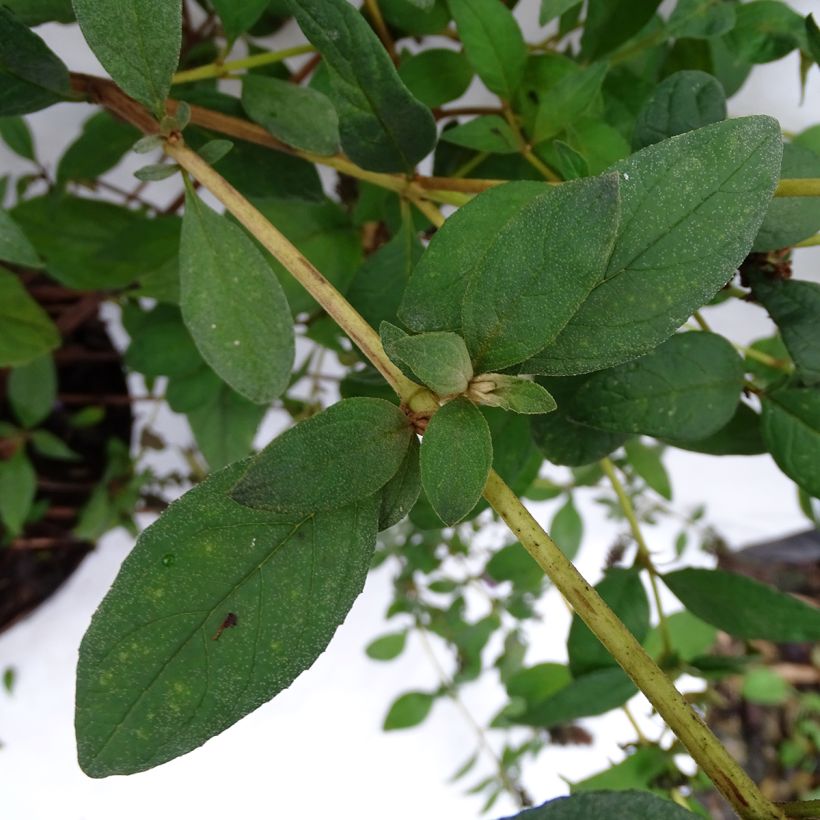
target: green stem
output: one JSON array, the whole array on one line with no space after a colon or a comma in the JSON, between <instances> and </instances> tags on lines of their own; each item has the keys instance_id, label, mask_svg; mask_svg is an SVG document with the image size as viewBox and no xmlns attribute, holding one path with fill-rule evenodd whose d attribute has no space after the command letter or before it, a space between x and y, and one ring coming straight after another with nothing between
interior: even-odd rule
<instances>
[{"instance_id":1,"label":"green stem","mask_svg":"<svg viewBox=\"0 0 820 820\"><path fill-rule=\"evenodd\" d=\"M812 247L820 245L820 233L799 242L794 245L795 248L803 248Z\"/></svg>"},{"instance_id":2,"label":"green stem","mask_svg":"<svg viewBox=\"0 0 820 820\"><path fill-rule=\"evenodd\" d=\"M495 471L491 471L483 495L550 578L569 603L647 697L704 771L745 820L783 820L783 814L765 798L620 620L578 572ZM439 407L435 396L406 378L388 358L376 333L344 298L296 248L223 178L177 138L166 141L165 151L198 180L276 257L334 319L393 387L404 403L414 410L432 413Z\"/></svg>"},{"instance_id":3,"label":"green stem","mask_svg":"<svg viewBox=\"0 0 820 820\"><path fill-rule=\"evenodd\" d=\"M506 103L503 109L504 116L511 128L518 144L519 150L526 161L530 164L546 179L552 182L561 182L561 178L538 157L532 150L520 127L514 114Z\"/></svg>"},{"instance_id":4,"label":"green stem","mask_svg":"<svg viewBox=\"0 0 820 820\"><path fill-rule=\"evenodd\" d=\"M673 649L667 621L662 604L657 578L657 571L652 560L650 551L644 537L630 499L617 475L614 465L610 458L606 457L599 462L602 468L614 490L622 510L629 524L630 530L637 545L638 552L636 563L647 570L659 620L659 629L663 643L664 655L668 656L672 654Z\"/></svg>"},{"instance_id":5,"label":"green stem","mask_svg":"<svg viewBox=\"0 0 820 820\"><path fill-rule=\"evenodd\" d=\"M751 347L735 344L735 348L745 356L769 367L789 373L793 372L794 368L790 362L777 358Z\"/></svg>"},{"instance_id":6,"label":"green stem","mask_svg":"<svg viewBox=\"0 0 820 820\"><path fill-rule=\"evenodd\" d=\"M778 185L774 195L778 197L820 197L820 179L816 178L799 178L795 179L782 179Z\"/></svg>"},{"instance_id":7,"label":"green stem","mask_svg":"<svg viewBox=\"0 0 820 820\"><path fill-rule=\"evenodd\" d=\"M495 471L491 471L484 493L485 497L599 640L640 689L698 764L744 820L783 820L784 814L764 797L756 785L732 757L631 633L585 580Z\"/></svg>"},{"instance_id":8,"label":"green stem","mask_svg":"<svg viewBox=\"0 0 820 820\"><path fill-rule=\"evenodd\" d=\"M245 58L226 62L217 62L182 71L175 74L172 80L174 85L221 77L233 71L251 69L280 62L290 57L316 52L315 46L306 44L277 51L253 55Z\"/></svg>"},{"instance_id":9,"label":"green stem","mask_svg":"<svg viewBox=\"0 0 820 820\"><path fill-rule=\"evenodd\" d=\"M820 800L811 800L809 801L800 801L777 804L785 813L788 818L803 818L817 820L820 818Z\"/></svg>"}]
</instances>

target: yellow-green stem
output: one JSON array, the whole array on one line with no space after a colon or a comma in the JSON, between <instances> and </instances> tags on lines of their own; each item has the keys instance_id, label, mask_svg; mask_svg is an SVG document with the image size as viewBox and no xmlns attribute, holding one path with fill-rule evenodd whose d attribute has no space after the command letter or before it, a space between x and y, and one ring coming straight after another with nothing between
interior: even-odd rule
<instances>
[{"instance_id":1,"label":"yellow-green stem","mask_svg":"<svg viewBox=\"0 0 820 820\"><path fill-rule=\"evenodd\" d=\"M570 604L646 696L715 785L745 820L783 820L783 814L767 800L714 736L670 681L596 592L583 578L495 471L491 471L484 492L485 498L512 530ZM179 140L168 140L165 151L219 200L291 273L335 320L392 386L404 403L417 410L434 411L438 405L434 396L405 377L386 356L378 336L347 301L295 247L222 177Z\"/></svg>"},{"instance_id":2,"label":"yellow-green stem","mask_svg":"<svg viewBox=\"0 0 820 820\"><path fill-rule=\"evenodd\" d=\"M591 630L652 704L698 764L744 820L783 820L784 814L761 794L759 789L732 757L625 626L585 580L495 471L491 471L484 493L485 497Z\"/></svg>"},{"instance_id":3,"label":"yellow-green stem","mask_svg":"<svg viewBox=\"0 0 820 820\"><path fill-rule=\"evenodd\" d=\"M808 820L820 820L820 800L810 800L808 801L802 801L778 804L779 807L783 809L787 817L792 818L804 818Z\"/></svg>"},{"instance_id":4,"label":"yellow-green stem","mask_svg":"<svg viewBox=\"0 0 820 820\"><path fill-rule=\"evenodd\" d=\"M310 43L273 52L267 52L227 62L216 62L191 69L181 71L175 74L172 80L173 84L183 84L208 79L222 77L234 71L251 69L280 62L290 57L311 53L317 51Z\"/></svg>"},{"instance_id":5,"label":"yellow-green stem","mask_svg":"<svg viewBox=\"0 0 820 820\"><path fill-rule=\"evenodd\" d=\"M778 185L774 196L783 197L820 197L820 179L816 178L798 178L796 179L782 179Z\"/></svg>"},{"instance_id":6,"label":"yellow-green stem","mask_svg":"<svg viewBox=\"0 0 820 820\"><path fill-rule=\"evenodd\" d=\"M659 620L659 627L665 655L670 655L672 651L672 644L667 622L661 599L657 578L657 572L630 499L617 475L613 462L606 456L600 463L602 468L613 488L637 546L638 555L636 563L647 570Z\"/></svg>"},{"instance_id":7,"label":"yellow-green stem","mask_svg":"<svg viewBox=\"0 0 820 820\"><path fill-rule=\"evenodd\" d=\"M799 242L794 245L795 248L803 248L814 247L820 245L820 233Z\"/></svg>"}]
</instances>

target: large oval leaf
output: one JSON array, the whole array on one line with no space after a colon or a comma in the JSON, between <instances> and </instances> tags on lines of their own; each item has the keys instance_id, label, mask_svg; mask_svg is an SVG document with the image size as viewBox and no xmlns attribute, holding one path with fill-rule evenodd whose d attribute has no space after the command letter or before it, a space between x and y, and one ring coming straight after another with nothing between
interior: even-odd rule
<instances>
[{"instance_id":1,"label":"large oval leaf","mask_svg":"<svg viewBox=\"0 0 820 820\"><path fill-rule=\"evenodd\" d=\"M413 433L407 418L399 408L385 400L373 398L352 398L343 400L317 415L286 431L267 446L252 462L232 491L232 496L241 503L256 508L297 514L336 508L375 493L395 475L404 459Z\"/></svg>"},{"instance_id":2,"label":"large oval leaf","mask_svg":"<svg viewBox=\"0 0 820 820\"><path fill-rule=\"evenodd\" d=\"M180 247L180 303L184 320L202 356L221 378L243 396L256 403L269 403L287 388L294 357L293 329L290 309L280 283L260 251L241 228L203 203L197 196L188 194L187 198Z\"/></svg>"},{"instance_id":3,"label":"large oval leaf","mask_svg":"<svg viewBox=\"0 0 820 820\"><path fill-rule=\"evenodd\" d=\"M162 0L73 0L73 7L83 35L97 58L113 79L125 92L148 107L159 117L165 114L164 106L179 59L182 25L181 3Z\"/></svg>"},{"instance_id":4,"label":"large oval leaf","mask_svg":"<svg viewBox=\"0 0 820 820\"><path fill-rule=\"evenodd\" d=\"M143 533L91 623L81 645L77 681L76 728L80 765L93 778L145 770L192 750L280 692L321 654L363 587L375 543L378 501L370 497L343 509L291 518L246 508L228 498L228 491L243 470L241 462L215 474L174 504Z\"/></svg>"},{"instance_id":5,"label":"large oval leaf","mask_svg":"<svg viewBox=\"0 0 820 820\"><path fill-rule=\"evenodd\" d=\"M646 792L634 791L601 791L584 793L556 799L535 808L524 811L505 820L592 820L596 818L608 820L692 820L698 816L667 800Z\"/></svg>"},{"instance_id":6,"label":"large oval leaf","mask_svg":"<svg viewBox=\"0 0 820 820\"><path fill-rule=\"evenodd\" d=\"M402 82L392 62L378 39L359 12L345 0L284 0L305 35L319 50L329 71L335 95L334 102L339 113L342 147L352 160L363 167L377 171L408 171L433 148L436 138L435 124L429 109L412 96Z\"/></svg>"},{"instance_id":7,"label":"large oval leaf","mask_svg":"<svg viewBox=\"0 0 820 820\"><path fill-rule=\"evenodd\" d=\"M612 167L621 175L621 221L608 270L557 340L525 366L525 372L567 375L603 369L643 355L666 339L727 282L748 253L766 212L781 170L782 141L777 121L759 116L728 120L654 144Z\"/></svg>"},{"instance_id":8,"label":"large oval leaf","mask_svg":"<svg viewBox=\"0 0 820 820\"><path fill-rule=\"evenodd\" d=\"M581 386L573 399L569 414L574 421L612 432L643 434L685 440L701 439L719 430L731 420L739 402L744 376L742 361L729 343L714 333L690 332L674 336L653 352L635 361L593 375Z\"/></svg>"},{"instance_id":9,"label":"large oval leaf","mask_svg":"<svg viewBox=\"0 0 820 820\"><path fill-rule=\"evenodd\" d=\"M60 343L60 335L56 327L47 314L28 293L17 276L0 267L0 367L15 366L25 364L57 347Z\"/></svg>"}]
</instances>

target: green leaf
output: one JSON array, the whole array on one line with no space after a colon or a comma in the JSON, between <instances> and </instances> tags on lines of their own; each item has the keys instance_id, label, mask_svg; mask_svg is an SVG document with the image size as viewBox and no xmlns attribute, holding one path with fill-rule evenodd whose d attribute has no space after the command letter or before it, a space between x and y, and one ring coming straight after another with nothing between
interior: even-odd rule
<instances>
[{"instance_id":1,"label":"green leaf","mask_svg":"<svg viewBox=\"0 0 820 820\"><path fill-rule=\"evenodd\" d=\"M427 8L422 8L416 0L379 0L380 7L386 20L395 28L413 35L426 35L442 33L450 19L450 14L447 8L446 0L433 0L429 3Z\"/></svg>"},{"instance_id":2,"label":"green leaf","mask_svg":"<svg viewBox=\"0 0 820 820\"><path fill-rule=\"evenodd\" d=\"M386 172L411 170L433 148L436 138L435 124L429 109L412 96L400 79L392 62L375 34L357 10L344 0L286 0L287 5L305 35L322 54L335 94L333 100L339 115L342 149L355 163L370 170Z\"/></svg>"},{"instance_id":3,"label":"green leaf","mask_svg":"<svg viewBox=\"0 0 820 820\"><path fill-rule=\"evenodd\" d=\"M781 470L813 497L820 497L820 391L811 389L782 389L765 395L762 399L762 434L767 447Z\"/></svg>"},{"instance_id":4,"label":"green leaf","mask_svg":"<svg viewBox=\"0 0 820 820\"><path fill-rule=\"evenodd\" d=\"M95 114L85 121L81 135L68 147L60 160L57 171L57 181L62 184L69 180L94 180L116 166L138 138L140 133L136 128L114 117L105 110Z\"/></svg>"},{"instance_id":5,"label":"green leaf","mask_svg":"<svg viewBox=\"0 0 820 820\"><path fill-rule=\"evenodd\" d=\"M494 0L448 0L448 4L456 24L467 57L479 77L489 90L507 100L511 100L522 78L527 58L527 50L520 28L512 13L504 4Z\"/></svg>"},{"instance_id":6,"label":"green leaf","mask_svg":"<svg viewBox=\"0 0 820 820\"><path fill-rule=\"evenodd\" d=\"M630 363L594 374L578 389L568 414L574 421L612 432L640 434L684 440L697 440L716 432L729 422L735 413L743 384L744 372L742 361L729 342L719 335L699 332L676 334L651 353Z\"/></svg>"},{"instance_id":7,"label":"green leaf","mask_svg":"<svg viewBox=\"0 0 820 820\"><path fill-rule=\"evenodd\" d=\"M269 403L287 388L294 357L294 342L290 308L277 278L256 246L237 225L212 210L194 195L188 194L186 200L180 249L180 290L182 315L200 353L217 374L240 394L257 403Z\"/></svg>"},{"instance_id":8,"label":"green leaf","mask_svg":"<svg viewBox=\"0 0 820 820\"><path fill-rule=\"evenodd\" d=\"M549 532L551 537L570 561L576 556L580 548L583 536L583 522L573 502L572 496L568 496L567 500L554 516L549 528Z\"/></svg>"},{"instance_id":9,"label":"green leaf","mask_svg":"<svg viewBox=\"0 0 820 820\"><path fill-rule=\"evenodd\" d=\"M35 499L37 477L34 469L26 455L24 448L19 447L10 458L0 461L0 520L10 536L15 537L21 533Z\"/></svg>"},{"instance_id":10,"label":"green leaf","mask_svg":"<svg viewBox=\"0 0 820 820\"><path fill-rule=\"evenodd\" d=\"M9 148L23 158L36 162L33 137L27 123L22 117L17 116L5 117L0 117L0 136Z\"/></svg>"},{"instance_id":11,"label":"green leaf","mask_svg":"<svg viewBox=\"0 0 820 820\"><path fill-rule=\"evenodd\" d=\"M820 610L751 578L721 570L687 568L663 575L664 582L681 601L687 609L701 619L736 637L752 640L757 639L784 642L817 641L820 637Z\"/></svg>"},{"instance_id":12,"label":"green leaf","mask_svg":"<svg viewBox=\"0 0 820 820\"><path fill-rule=\"evenodd\" d=\"M394 405L380 399L354 398L344 400L288 430L271 442L252 462L232 491L232 497L247 506L292 514L337 508L377 492L397 473L405 457L412 431L406 416Z\"/></svg>"},{"instance_id":13,"label":"green leaf","mask_svg":"<svg viewBox=\"0 0 820 820\"><path fill-rule=\"evenodd\" d=\"M393 660L403 652L408 634L405 631L384 635L372 641L366 648L366 653L372 660L386 661Z\"/></svg>"},{"instance_id":14,"label":"green leaf","mask_svg":"<svg viewBox=\"0 0 820 820\"><path fill-rule=\"evenodd\" d=\"M434 694L423 692L407 692L396 699L390 708L382 726L385 731L410 728L418 725L425 720L431 709L435 699Z\"/></svg>"},{"instance_id":15,"label":"green leaf","mask_svg":"<svg viewBox=\"0 0 820 820\"><path fill-rule=\"evenodd\" d=\"M434 414L429 423L421 447L421 479L426 495L436 513L446 525L453 526L467 516L480 499L492 465L493 449L489 427L478 409L468 399L460 398L449 402Z\"/></svg>"},{"instance_id":16,"label":"green leaf","mask_svg":"<svg viewBox=\"0 0 820 820\"><path fill-rule=\"evenodd\" d=\"M546 186L536 183L517 183L539 191L530 202L496 227L488 248L483 242L484 255L478 258L467 286L462 307L463 333L477 372L499 370L526 359L552 342L588 296L595 282L600 280L610 254L618 220L618 183L613 174L604 177L572 181L559 186ZM475 236L462 228L447 234L453 254L462 251L464 242L475 241Z\"/></svg>"},{"instance_id":17,"label":"green leaf","mask_svg":"<svg viewBox=\"0 0 820 820\"><path fill-rule=\"evenodd\" d=\"M669 801L645 792L604 792L590 792L556 799L536 808L524 811L506 820L592 820L592 818L606 818L606 820L692 820L698 816Z\"/></svg>"},{"instance_id":18,"label":"green leaf","mask_svg":"<svg viewBox=\"0 0 820 820\"><path fill-rule=\"evenodd\" d=\"M820 228L820 199L803 197L776 197L770 203L768 212L753 245L753 251L770 251L790 246L815 234ZM786 143L784 147L781 175L784 178L817 178L820 174L820 156L808 148L794 143Z\"/></svg>"},{"instance_id":19,"label":"green leaf","mask_svg":"<svg viewBox=\"0 0 820 820\"><path fill-rule=\"evenodd\" d=\"M60 343L60 336L56 327L46 313L30 296L17 276L0 267L0 367L17 366L25 364L57 347Z\"/></svg>"},{"instance_id":20,"label":"green leaf","mask_svg":"<svg viewBox=\"0 0 820 820\"><path fill-rule=\"evenodd\" d=\"M189 333L182 321L180 313L176 307L168 305L161 305L148 312L139 315L139 323L135 326L125 326L133 338L126 352L125 361L128 367L149 377L168 376L173 377L189 375L200 369L206 369ZM178 412L182 409L175 407Z\"/></svg>"},{"instance_id":21,"label":"green leaf","mask_svg":"<svg viewBox=\"0 0 820 820\"><path fill-rule=\"evenodd\" d=\"M768 207L779 174L781 158L781 140L778 122L766 117L748 117L719 123L654 144L612 167L621 174L621 218L614 249L606 273L555 342L526 365L525 371L565 375L597 370L627 361L651 350L669 336L728 282L749 250ZM742 176L742 190L735 186Z\"/></svg>"},{"instance_id":22,"label":"green leaf","mask_svg":"<svg viewBox=\"0 0 820 820\"><path fill-rule=\"evenodd\" d=\"M649 791L662 775L673 776L678 773L670 753L657 746L648 746L637 749L621 762L597 774L572 784L572 793L592 792L609 789L620 792L631 789ZM667 817L659 814L658 817Z\"/></svg>"},{"instance_id":23,"label":"green leaf","mask_svg":"<svg viewBox=\"0 0 820 820\"><path fill-rule=\"evenodd\" d=\"M765 63L777 60L785 56L791 51L800 47L805 39L805 26L803 18L786 4L775 0L752 0L754 1L736 6L736 22L732 31L725 35L724 41L736 56L751 63Z\"/></svg>"},{"instance_id":24,"label":"green leaf","mask_svg":"<svg viewBox=\"0 0 820 820\"><path fill-rule=\"evenodd\" d=\"M283 690L322 653L363 587L375 544L377 505L372 498L333 512L286 517L242 507L227 495L245 465L237 464L211 476L173 505L142 534L96 614L81 644L77 680L76 727L80 765L92 778L145 770L196 748Z\"/></svg>"},{"instance_id":25,"label":"green leaf","mask_svg":"<svg viewBox=\"0 0 820 820\"><path fill-rule=\"evenodd\" d=\"M688 70L676 72L668 77L659 85L638 116L632 140L633 149L637 150L677 135L724 120L727 114L725 93L722 85L711 75L701 71Z\"/></svg>"},{"instance_id":26,"label":"green leaf","mask_svg":"<svg viewBox=\"0 0 820 820\"><path fill-rule=\"evenodd\" d=\"M510 581L513 586L523 591L537 592L545 582L545 573L519 542L515 542L500 549L495 553L485 566L485 571L489 577L498 582Z\"/></svg>"},{"instance_id":27,"label":"green leaf","mask_svg":"<svg viewBox=\"0 0 820 820\"><path fill-rule=\"evenodd\" d=\"M715 455L757 455L767 452L761 433L760 415L741 402L731 420L717 432L704 438L691 441L681 441L666 439L668 443L680 449Z\"/></svg>"},{"instance_id":28,"label":"green leaf","mask_svg":"<svg viewBox=\"0 0 820 820\"><path fill-rule=\"evenodd\" d=\"M5 210L0 208L0 260L1 260L31 268L42 268L43 264L31 243L22 230Z\"/></svg>"},{"instance_id":29,"label":"green leaf","mask_svg":"<svg viewBox=\"0 0 820 820\"><path fill-rule=\"evenodd\" d=\"M744 677L741 691L742 697L753 703L770 706L784 705L795 692L786 681L772 669L762 667L748 671Z\"/></svg>"},{"instance_id":30,"label":"green leaf","mask_svg":"<svg viewBox=\"0 0 820 820\"><path fill-rule=\"evenodd\" d=\"M493 373L486 373L474 379L470 388L470 395L481 404L489 406L499 407L505 410L522 414L536 414L549 413L555 410L557 405L554 399L544 387L525 378Z\"/></svg>"},{"instance_id":31,"label":"green leaf","mask_svg":"<svg viewBox=\"0 0 820 820\"><path fill-rule=\"evenodd\" d=\"M30 441L36 451L41 455L52 459L64 461L78 461L82 460L80 456L72 450L58 437L46 430L33 430L30 435Z\"/></svg>"},{"instance_id":32,"label":"green leaf","mask_svg":"<svg viewBox=\"0 0 820 820\"><path fill-rule=\"evenodd\" d=\"M649 487L668 500L672 500L672 490L668 474L661 458L662 448L656 447L650 447L637 440L632 440L627 442L625 446L627 459L637 475L644 480Z\"/></svg>"},{"instance_id":33,"label":"green leaf","mask_svg":"<svg viewBox=\"0 0 820 820\"><path fill-rule=\"evenodd\" d=\"M718 37L730 31L736 23L735 6L725 0L678 0L676 7L667 22L668 32L676 38L707 38Z\"/></svg>"},{"instance_id":34,"label":"green leaf","mask_svg":"<svg viewBox=\"0 0 820 820\"><path fill-rule=\"evenodd\" d=\"M689 612L684 610L666 616L665 632L669 637L672 650L679 660L687 662L707 653L714 644L718 634L714 627L706 623ZM660 660L665 653L663 633L660 627L656 625L648 634L644 642L645 650L654 658Z\"/></svg>"},{"instance_id":35,"label":"green leaf","mask_svg":"<svg viewBox=\"0 0 820 820\"><path fill-rule=\"evenodd\" d=\"M532 437L539 450L553 464L577 467L596 462L619 448L627 438L626 434L608 432L575 422L567 413L580 387L590 378L586 377L564 377L540 378L539 383L545 385L557 402L558 406L555 412L533 418L531 422Z\"/></svg>"},{"instance_id":36,"label":"green leaf","mask_svg":"<svg viewBox=\"0 0 820 820\"><path fill-rule=\"evenodd\" d=\"M603 580L594 588L639 642L643 642L649 632L650 622L650 611L648 599L638 571L633 569L619 569L615 568L608 571ZM578 678L593 671L617 667L617 663L576 613L573 618L567 643L570 669L574 678Z\"/></svg>"},{"instance_id":37,"label":"green leaf","mask_svg":"<svg viewBox=\"0 0 820 820\"><path fill-rule=\"evenodd\" d=\"M13 693L14 685L15 685L16 671L14 667L9 666L4 669L2 679L3 687L9 696Z\"/></svg>"},{"instance_id":38,"label":"green leaf","mask_svg":"<svg viewBox=\"0 0 820 820\"><path fill-rule=\"evenodd\" d=\"M146 182L152 182L161 181L177 174L181 169L175 164L170 165L158 163L144 166L138 169L134 172L134 176L141 181Z\"/></svg>"},{"instance_id":39,"label":"green leaf","mask_svg":"<svg viewBox=\"0 0 820 820\"><path fill-rule=\"evenodd\" d=\"M332 102L323 94L311 88L275 78L248 73L244 78L242 88L242 104L250 118L261 125L276 138L293 147L325 156L335 154L339 146L339 119Z\"/></svg>"},{"instance_id":40,"label":"green leaf","mask_svg":"<svg viewBox=\"0 0 820 820\"><path fill-rule=\"evenodd\" d=\"M105 0L73 0L74 11L85 39L100 62L113 79L126 93L149 108L160 119L165 113L165 101L169 94L172 77L177 68L180 53L182 24L181 4L164 0L120 0L113 4Z\"/></svg>"},{"instance_id":41,"label":"green leaf","mask_svg":"<svg viewBox=\"0 0 820 820\"><path fill-rule=\"evenodd\" d=\"M467 90L473 78L472 68L463 53L444 49L428 49L417 54L404 57L398 69L399 76L410 92L420 101L431 108L436 108L463 95Z\"/></svg>"},{"instance_id":42,"label":"green leaf","mask_svg":"<svg viewBox=\"0 0 820 820\"><path fill-rule=\"evenodd\" d=\"M576 121L590 108L593 102L599 95L604 78L609 68L606 63L598 63L582 70L569 73L552 86L539 95L539 102L532 134L532 142L538 143L559 133Z\"/></svg>"},{"instance_id":43,"label":"green leaf","mask_svg":"<svg viewBox=\"0 0 820 820\"><path fill-rule=\"evenodd\" d=\"M806 35L809 51L815 63L820 64L820 28L814 19L813 14L809 14L805 19Z\"/></svg>"},{"instance_id":44,"label":"green leaf","mask_svg":"<svg viewBox=\"0 0 820 820\"><path fill-rule=\"evenodd\" d=\"M33 428L46 419L51 413L57 397L57 374L51 355L45 355L32 360L26 364L14 368L9 375L7 387L7 397L15 416L25 428Z\"/></svg>"},{"instance_id":45,"label":"green leaf","mask_svg":"<svg viewBox=\"0 0 820 820\"><path fill-rule=\"evenodd\" d=\"M379 531L387 529L405 518L418 500L421 490L421 483L419 461L419 444L416 436L411 436L407 452L397 472L382 488L379 518Z\"/></svg>"},{"instance_id":46,"label":"green leaf","mask_svg":"<svg viewBox=\"0 0 820 820\"><path fill-rule=\"evenodd\" d=\"M202 159L210 165L214 165L227 155L234 147L234 143L228 140L220 139L215 139L204 144L197 152Z\"/></svg>"},{"instance_id":47,"label":"green leaf","mask_svg":"<svg viewBox=\"0 0 820 820\"><path fill-rule=\"evenodd\" d=\"M574 7L580 5L581 0L541 0L539 16L539 24L543 26L555 19Z\"/></svg>"},{"instance_id":48,"label":"green leaf","mask_svg":"<svg viewBox=\"0 0 820 820\"><path fill-rule=\"evenodd\" d=\"M241 34L254 26L270 3L270 0L212 0L213 5L222 21L225 34L229 41L234 41Z\"/></svg>"},{"instance_id":49,"label":"green leaf","mask_svg":"<svg viewBox=\"0 0 820 820\"><path fill-rule=\"evenodd\" d=\"M585 59L591 61L611 52L635 35L649 22L661 0L631 0L627 3L610 0L589 0L585 25L581 43L581 52Z\"/></svg>"},{"instance_id":50,"label":"green leaf","mask_svg":"<svg viewBox=\"0 0 820 820\"><path fill-rule=\"evenodd\" d=\"M521 150L516 137L508 123L498 115L486 115L477 117L462 125L458 125L443 132L441 139L447 142L481 152L504 154L517 154Z\"/></svg>"},{"instance_id":51,"label":"green leaf","mask_svg":"<svg viewBox=\"0 0 820 820\"><path fill-rule=\"evenodd\" d=\"M397 339L385 348L388 355L393 361L407 366L422 383L441 396L457 395L465 392L473 376L473 370L468 351L463 339L455 333L447 332L433 332L413 336L407 335Z\"/></svg>"},{"instance_id":52,"label":"green leaf","mask_svg":"<svg viewBox=\"0 0 820 820\"><path fill-rule=\"evenodd\" d=\"M603 714L622 705L637 692L637 688L619 667L599 669L574 679L568 684L528 707L524 714L514 719L513 723L547 728L585 717Z\"/></svg>"},{"instance_id":53,"label":"green leaf","mask_svg":"<svg viewBox=\"0 0 820 820\"><path fill-rule=\"evenodd\" d=\"M212 470L218 470L250 454L254 438L267 409L244 398L218 379L209 369L203 368L200 372L209 374L212 379L210 392L201 398L199 403L187 411L188 421L197 444L203 456ZM188 396L189 401L196 396ZM191 380L186 380L187 387Z\"/></svg>"},{"instance_id":54,"label":"green leaf","mask_svg":"<svg viewBox=\"0 0 820 820\"><path fill-rule=\"evenodd\" d=\"M4 0L3 4L11 10L24 25L32 27L47 22L69 23L74 22L74 14L70 0Z\"/></svg>"},{"instance_id":55,"label":"green leaf","mask_svg":"<svg viewBox=\"0 0 820 820\"><path fill-rule=\"evenodd\" d=\"M817 330L820 325L820 284L812 282L791 280L785 281L771 281L762 279L753 283L753 295L761 303L778 326L784 343L796 366L802 381L808 386L820 384L820 335Z\"/></svg>"},{"instance_id":56,"label":"green leaf","mask_svg":"<svg viewBox=\"0 0 820 820\"><path fill-rule=\"evenodd\" d=\"M46 45L41 38L20 21L5 6L0 6L0 116L4 117L25 114L37 111L64 100L70 96L69 74L65 65Z\"/></svg>"}]
</instances>

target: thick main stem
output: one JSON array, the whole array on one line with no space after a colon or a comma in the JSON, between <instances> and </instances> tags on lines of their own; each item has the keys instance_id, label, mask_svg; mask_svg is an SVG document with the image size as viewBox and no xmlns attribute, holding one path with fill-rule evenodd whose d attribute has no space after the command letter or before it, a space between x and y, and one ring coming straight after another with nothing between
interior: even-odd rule
<instances>
[{"instance_id":1,"label":"thick main stem","mask_svg":"<svg viewBox=\"0 0 820 820\"><path fill-rule=\"evenodd\" d=\"M722 794L729 800L744 820L783 820L784 815L762 795L755 784L732 758L671 682L597 593L583 578L495 471L491 471L484 493L486 499L507 524L586 624L646 696ZM196 154L177 140L166 143L166 152L217 198L290 272L334 319L382 374L405 403L416 409L436 409L432 395L405 377L386 356L378 336L347 301L298 250L235 189ZM414 402L426 403L426 407L414 407Z\"/></svg>"}]
</instances>

